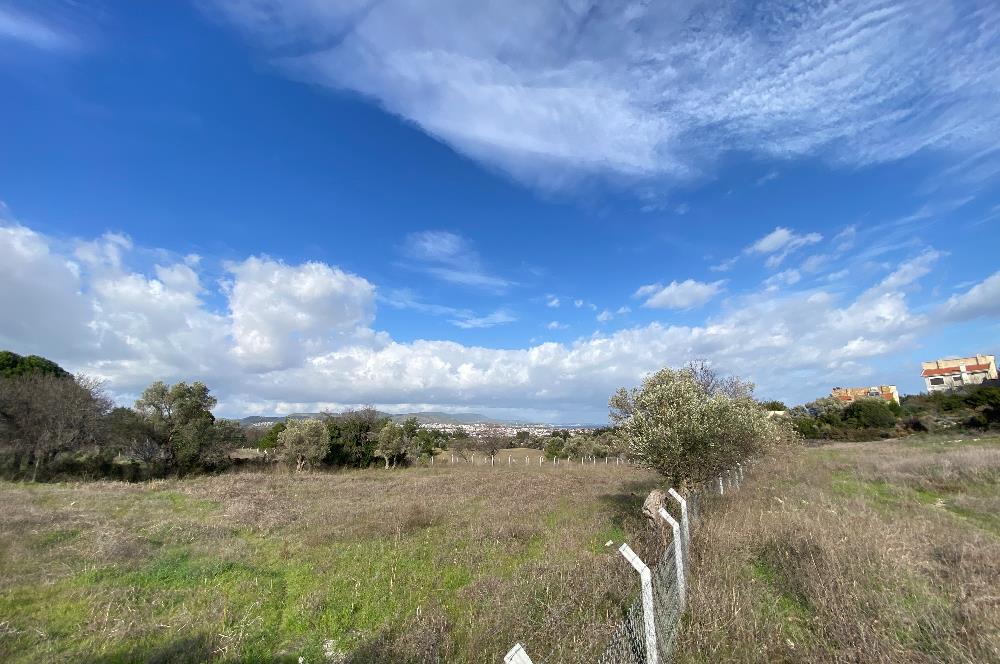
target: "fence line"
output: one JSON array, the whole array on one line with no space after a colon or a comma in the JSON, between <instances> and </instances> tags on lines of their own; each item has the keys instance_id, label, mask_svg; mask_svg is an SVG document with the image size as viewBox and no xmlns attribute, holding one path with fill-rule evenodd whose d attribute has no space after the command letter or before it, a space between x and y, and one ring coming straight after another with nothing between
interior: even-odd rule
<instances>
[{"instance_id":1,"label":"fence line","mask_svg":"<svg viewBox=\"0 0 1000 664\"><path fill-rule=\"evenodd\" d=\"M701 520L704 496L709 493L716 493L721 496L738 488L743 482L746 463L741 463L721 474L698 491L691 492L686 498L672 487L667 492L676 504L680 515L680 522L664 507L659 508L658 515L670 529L671 539L651 568L624 542L617 550L638 573L638 595L625 609L623 618L613 629L608 645L597 660L597 664L664 664L670 661L673 655L686 602L688 576L690 569L690 533L692 524L696 525ZM518 643L504 657L505 664L534 664L523 645Z\"/></svg>"}]
</instances>

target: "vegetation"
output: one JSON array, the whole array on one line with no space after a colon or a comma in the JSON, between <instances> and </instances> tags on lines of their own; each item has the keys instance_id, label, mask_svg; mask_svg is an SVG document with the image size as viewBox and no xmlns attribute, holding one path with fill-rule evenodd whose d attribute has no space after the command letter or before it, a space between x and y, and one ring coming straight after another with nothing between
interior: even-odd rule
<instances>
[{"instance_id":1,"label":"vegetation","mask_svg":"<svg viewBox=\"0 0 1000 664\"><path fill-rule=\"evenodd\" d=\"M395 473L376 468L329 473L273 471L206 475L133 484L106 482L32 484L0 482L3 564L0 568L0 660L7 662L240 662L251 663L310 662L496 662L517 641L525 642L537 662L595 661L636 587L635 573L606 541L641 543L643 497L657 482L655 474L626 465L497 466L439 464Z\"/></svg>"},{"instance_id":2,"label":"vegetation","mask_svg":"<svg viewBox=\"0 0 1000 664\"><path fill-rule=\"evenodd\" d=\"M900 405L877 398L859 399L848 404L828 396L792 409L790 413L795 427L804 437L813 439L854 440L868 440L901 436L924 432L965 431L983 431L1000 427L1000 386L982 385L949 392L903 396Z\"/></svg>"},{"instance_id":3,"label":"vegetation","mask_svg":"<svg viewBox=\"0 0 1000 664\"><path fill-rule=\"evenodd\" d=\"M847 662L995 662L1000 651L1000 604L996 600L996 584L1000 571L1000 437L958 441L952 437L917 435L903 440L829 445L785 452L757 466L739 491L713 502L707 516L692 533L692 570L687 613L679 639L679 662Z\"/></svg>"},{"instance_id":4,"label":"vegetation","mask_svg":"<svg viewBox=\"0 0 1000 664\"><path fill-rule=\"evenodd\" d=\"M782 418L771 418L752 397L753 385L734 378L719 379L703 362L678 370L666 368L644 379L641 387L630 391L622 388L611 397L610 404L615 439L635 458L664 475L672 486L681 487L702 483L743 461L761 454L774 444L793 440L791 429Z\"/></svg>"},{"instance_id":5,"label":"vegetation","mask_svg":"<svg viewBox=\"0 0 1000 664\"><path fill-rule=\"evenodd\" d=\"M70 374L55 363L45 358L34 355L22 356L10 351L0 351L0 378L10 378L27 375L45 375L60 378L69 378Z\"/></svg>"},{"instance_id":6,"label":"vegetation","mask_svg":"<svg viewBox=\"0 0 1000 664\"><path fill-rule=\"evenodd\" d=\"M294 465L296 472L318 465L327 454L329 450L329 438L327 430L320 420L312 419L308 420L290 420L277 437L277 446L280 451L281 457L289 466Z\"/></svg>"}]
</instances>

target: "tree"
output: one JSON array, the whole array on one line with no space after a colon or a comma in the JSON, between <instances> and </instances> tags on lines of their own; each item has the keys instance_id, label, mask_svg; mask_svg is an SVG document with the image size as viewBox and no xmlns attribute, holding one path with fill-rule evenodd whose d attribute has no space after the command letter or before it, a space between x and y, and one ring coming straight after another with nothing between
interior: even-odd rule
<instances>
[{"instance_id":1,"label":"tree","mask_svg":"<svg viewBox=\"0 0 1000 664\"><path fill-rule=\"evenodd\" d=\"M708 480L741 461L761 453L771 444L792 438L790 428L779 418L770 420L750 394L750 384L737 379L706 382L703 373L689 367L679 370L666 368L646 378L639 389L620 388L609 401L611 419L615 426L614 437L621 447L628 450L633 457L664 475L673 485L679 487Z\"/></svg>"},{"instance_id":2,"label":"tree","mask_svg":"<svg viewBox=\"0 0 1000 664\"><path fill-rule=\"evenodd\" d=\"M280 421L275 423L270 427L265 435L258 441L257 446L260 449L275 449L278 445L278 436L285 430L287 425L286 421Z\"/></svg>"},{"instance_id":3,"label":"tree","mask_svg":"<svg viewBox=\"0 0 1000 664\"><path fill-rule=\"evenodd\" d=\"M400 426L391 421L387 421L379 431L376 438L377 444L374 453L376 457L384 459L386 469L390 468L390 461L394 468L398 459L406 455L406 446L403 427Z\"/></svg>"},{"instance_id":4,"label":"tree","mask_svg":"<svg viewBox=\"0 0 1000 664\"><path fill-rule=\"evenodd\" d=\"M61 377L52 373L39 372L22 374L0 379L0 447L18 469L31 468L31 480L36 480L40 470L44 469L58 453L78 452L89 446L96 446L104 437L105 416L111 411L112 403L103 390L103 386L99 381L82 376L75 378Z\"/></svg>"},{"instance_id":5,"label":"tree","mask_svg":"<svg viewBox=\"0 0 1000 664\"><path fill-rule=\"evenodd\" d=\"M196 468L217 469L225 465L222 452L224 447L236 440L235 434L232 430L218 431L214 428L215 420L211 410L217 403L206 385L198 381L190 384L182 382L169 386L158 380L145 390L135 405L136 409L147 421L166 451L169 464L180 472L188 472Z\"/></svg>"},{"instance_id":6,"label":"tree","mask_svg":"<svg viewBox=\"0 0 1000 664\"><path fill-rule=\"evenodd\" d=\"M0 378L11 378L26 375L48 375L60 378L72 378L71 374L54 362L45 358L35 355L23 356L10 351L0 351Z\"/></svg>"},{"instance_id":7,"label":"tree","mask_svg":"<svg viewBox=\"0 0 1000 664\"><path fill-rule=\"evenodd\" d=\"M761 402L761 406L764 410L769 411L786 411L787 407L782 401L778 400L769 400Z\"/></svg>"},{"instance_id":8,"label":"tree","mask_svg":"<svg viewBox=\"0 0 1000 664\"><path fill-rule=\"evenodd\" d=\"M322 421L315 419L306 420L289 420L284 430L278 434L278 448L280 457L286 464L290 465L294 463L296 472L300 472L306 468L319 463L327 454L329 447L329 438L327 429Z\"/></svg>"},{"instance_id":9,"label":"tree","mask_svg":"<svg viewBox=\"0 0 1000 664\"><path fill-rule=\"evenodd\" d=\"M339 416L329 417L325 420L329 435L329 452L326 458L329 463L350 465L358 467L368 467L375 457L375 451L377 435L388 419L372 407L366 407L361 409L347 412Z\"/></svg>"}]
</instances>

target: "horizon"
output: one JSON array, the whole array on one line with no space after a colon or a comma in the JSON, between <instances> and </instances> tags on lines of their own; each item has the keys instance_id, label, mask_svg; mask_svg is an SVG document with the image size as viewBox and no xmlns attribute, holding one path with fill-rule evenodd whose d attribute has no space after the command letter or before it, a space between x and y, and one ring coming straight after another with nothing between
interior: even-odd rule
<instances>
[{"instance_id":1,"label":"horizon","mask_svg":"<svg viewBox=\"0 0 1000 664\"><path fill-rule=\"evenodd\" d=\"M704 358L719 372L753 381L758 399L800 404L828 395L834 386L896 385L902 395L923 392L920 362L1000 351L1000 146L1000 6L986 2L858 3L804 8L794 3L708 3L629 8L599 1L582 10L554 2L468 8L458 1L353 3L203 1L150 6L0 0L0 84L13 102L0 106L4 136L0 175L0 349L49 358L69 370L104 379L116 402L129 406L152 381L203 381L218 399L220 416L341 410L367 403L393 414L434 411L536 423L604 423L610 394L659 369Z\"/></svg>"}]
</instances>

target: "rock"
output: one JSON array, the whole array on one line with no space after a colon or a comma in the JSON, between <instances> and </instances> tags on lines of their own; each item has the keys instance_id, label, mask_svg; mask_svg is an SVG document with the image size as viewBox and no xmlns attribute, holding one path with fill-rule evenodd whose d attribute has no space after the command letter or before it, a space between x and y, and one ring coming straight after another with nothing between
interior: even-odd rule
<instances>
[{"instance_id":1,"label":"rock","mask_svg":"<svg viewBox=\"0 0 1000 664\"><path fill-rule=\"evenodd\" d=\"M653 527L658 529L662 520L657 511L666 504L667 493L658 489L654 489L647 497L644 502L642 509L642 513L649 521Z\"/></svg>"}]
</instances>

